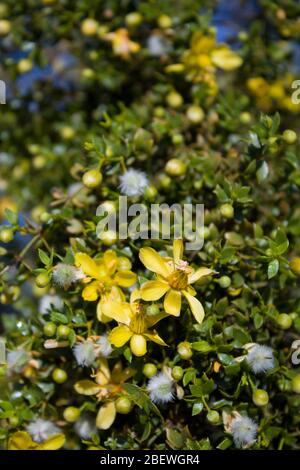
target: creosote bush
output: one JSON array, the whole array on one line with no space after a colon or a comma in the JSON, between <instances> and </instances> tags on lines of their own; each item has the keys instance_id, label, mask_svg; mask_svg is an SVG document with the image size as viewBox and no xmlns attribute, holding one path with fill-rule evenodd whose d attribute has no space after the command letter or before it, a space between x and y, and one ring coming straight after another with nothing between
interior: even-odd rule
<instances>
[{"instance_id":1,"label":"creosote bush","mask_svg":"<svg viewBox=\"0 0 300 470\"><path fill-rule=\"evenodd\" d=\"M263 0L256 2L246 20L239 5L240 22L229 36L218 22L219 2L189 0L125 2L113 0L76 1L66 0L8 0L0 4L1 75L7 84L7 103L1 107L0 196L0 291L2 336L6 338L6 363L0 366L0 444L3 449L111 449L299 449L300 372L295 344L300 332L300 200L299 105L292 99L300 32L297 2ZM131 237L122 240L112 228L99 235L99 205L109 215L118 214L120 196L127 196L128 204L141 203L149 212L152 204L204 204L203 248L187 251L185 237L177 237L174 219L170 218L170 237L162 237L164 226L157 224L158 237L143 239L133 236L146 228L136 224Z\"/></svg>"}]
</instances>

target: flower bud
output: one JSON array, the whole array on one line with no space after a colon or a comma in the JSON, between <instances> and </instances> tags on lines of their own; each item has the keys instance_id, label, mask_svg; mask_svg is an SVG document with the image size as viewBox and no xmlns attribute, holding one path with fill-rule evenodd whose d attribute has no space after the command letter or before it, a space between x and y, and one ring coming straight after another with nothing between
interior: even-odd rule
<instances>
[{"instance_id":1,"label":"flower bud","mask_svg":"<svg viewBox=\"0 0 300 470\"><path fill-rule=\"evenodd\" d=\"M14 237L14 233L12 229L10 228L3 228L0 232L0 241L4 243L8 243L12 241Z\"/></svg>"},{"instance_id":2,"label":"flower bud","mask_svg":"<svg viewBox=\"0 0 300 470\"><path fill-rule=\"evenodd\" d=\"M186 172L186 164L181 160L176 158L172 158L174 159L169 160L166 165L165 168L166 173L167 173L172 176L180 176L185 174Z\"/></svg>"},{"instance_id":3,"label":"flower bud","mask_svg":"<svg viewBox=\"0 0 300 470\"><path fill-rule=\"evenodd\" d=\"M3 19L1 20L0 21L0 36L5 36L9 34L11 30L11 22L7 20Z\"/></svg>"},{"instance_id":4,"label":"flower bud","mask_svg":"<svg viewBox=\"0 0 300 470\"><path fill-rule=\"evenodd\" d=\"M86 18L88 19L83 20L81 24L81 31L83 35L88 36L92 36L96 34L98 30L98 27L99 25L97 21L91 18Z\"/></svg>"},{"instance_id":5,"label":"flower bud","mask_svg":"<svg viewBox=\"0 0 300 470\"><path fill-rule=\"evenodd\" d=\"M177 351L181 358L187 360L191 358L193 354L190 343L186 341L179 343L179 345L177 347Z\"/></svg>"},{"instance_id":6,"label":"flower bud","mask_svg":"<svg viewBox=\"0 0 300 470\"><path fill-rule=\"evenodd\" d=\"M166 97L166 101L169 106L173 108L177 108L181 106L183 103L183 99L181 95L175 91L171 91Z\"/></svg>"},{"instance_id":7,"label":"flower bud","mask_svg":"<svg viewBox=\"0 0 300 470\"><path fill-rule=\"evenodd\" d=\"M199 106L195 105L191 105L187 110L187 117L190 122L194 124L197 124L203 121L204 117L204 113L203 109Z\"/></svg>"},{"instance_id":8,"label":"flower bud","mask_svg":"<svg viewBox=\"0 0 300 470\"><path fill-rule=\"evenodd\" d=\"M134 27L138 26L142 22L143 18L141 14L138 12L131 12L125 16L125 20L126 24L130 27Z\"/></svg>"},{"instance_id":9,"label":"flower bud","mask_svg":"<svg viewBox=\"0 0 300 470\"><path fill-rule=\"evenodd\" d=\"M101 183L103 178L101 173L99 170L93 169L91 170L90 170L85 173L84 174L82 178L83 183L87 188L92 189L98 187Z\"/></svg>"}]
</instances>

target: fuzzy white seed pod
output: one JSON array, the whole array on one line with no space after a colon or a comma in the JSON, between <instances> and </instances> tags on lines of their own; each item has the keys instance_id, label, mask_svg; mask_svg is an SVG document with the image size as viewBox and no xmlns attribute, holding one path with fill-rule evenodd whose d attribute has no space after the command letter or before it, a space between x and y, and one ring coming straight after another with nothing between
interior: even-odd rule
<instances>
[{"instance_id":1,"label":"fuzzy white seed pod","mask_svg":"<svg viewBox=\"0 0 300 470\"><path fill-rule=\"evenodd\" d=\"M87 440L90 439L92 435L97 433L97 428L95 423L95 419L91 416L89 414L85 413L77 420L74 426L75 431L81 439Z\"/></svg>"},{"instance_id":2,"label":"fuzzy white seed pod","mask_svg":"<svg viewBox=\"0 0 300 470\"><path fill-rule=\"evenodd\" d=\"M85 341L79 342L74 345L73 350L74 355L78 365L88 367L92 365L96 358L96 354L94 342L87 340Z\"/></svg>"},{"instance_id":3,"label":"fuzzy white seed pod","mask_svg":"<svg viewBox=\"0 0 300 470\"><path fill-rule=\"evenodd\" d=\"M164 372L160 372L151 378L148 383L147 389L150 395L151 400L155 403L166 403L172 401L174 398L174 382L170 376Z\"/></svg>"},{"instance_id":4,"label":"fuzzy white seed pod","mask_svg":"<svg viewBox=\"0 0 300 470\"><path fill-rule=\"evenodd\" d=\"M232 420L231 427L231 431L235 445L243 448L248 447L254 443L256 438L258 426L252 419L246 416L238 416Z\"/></svg>"},{"instance_id":5,"label":"fuzzy white seed pod","mask_svg":"<svg viewBox=\"0 0 300 470\"><path fill-rule=\"evenodd\" d=\"M39 418L30 423L27 427L27 430L35 442L42 442L50 437L59 433L60 433L60 430L55 424L50 421Z\"/></svg>"},{"instance_id":6,"label":"fuzzy white seed pod","mask_svg":"<svg viewBox=\"0 0 300 470\"><path fill-rule=\"evenodd\" d=\"M52 277L54 282L65 289L69 288L73 284L79 280L84 278L85 276L81 269L79 269L71 265L63 263L58 263L53 270Z\"/></svg>"},{"instance_id":7,"label":"fuzzy white seed pod","mask_svg":"<svg viewBox=\"0 0 300 470\"><path fill-rule=\"evenodd\" d=\"M120 186L121 192L125 195L130 197L139 196L143 194L148 185L148 179L145 173L134 169L130 169L120 176Z\"/></svg>"},{"instance_id":8,"label":"fuzzy white seed pod","mask_svg":"<svg viewBox=\"0 0 300 470\"><path fill-rule=\"evenodd\" d=\"M274 357L272 348L264 345L252 344L246 356L246 360L249 366L254 374L262 373L266 372L274 367Z\"/></svg>"},{"instance_id":9,"label":"fuzzy white seed pod","mask_svg":"<svg viewBox=\"0 0 300 470\"><path fill-rule=\"evenodd\" d=\"M98 339L96 343L96 347L97 355L104 357L108 357L111 353L113 349L106 333Z\"/></svg>"}]
</instances>

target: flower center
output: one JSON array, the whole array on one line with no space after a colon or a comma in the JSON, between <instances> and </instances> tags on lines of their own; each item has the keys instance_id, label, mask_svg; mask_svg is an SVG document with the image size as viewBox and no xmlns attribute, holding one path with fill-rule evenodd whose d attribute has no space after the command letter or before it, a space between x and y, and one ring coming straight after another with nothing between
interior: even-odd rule
<instances>
[{"instance_id":1,"label":"flower center","mask_svg":"<svg viewBox=\"0 0 300 470\"><path fill-rule=\"evenodd\" d=\"M173 289L178 290L182 290L187 288L188 284L188 276L186 272L180 269L176 269L167 279L169 284Z\"/></svg>"},{"instance_id":2,"label":"flower center","mask_svg":"<svg viewBox=\"0 0 300 470\"><path fill-rule=\"evenodd\" d=\"M134 333L139 334L143 333L145 330L145 322L144 309L143 305L137 302L135 302L133 306L132 306L134 314L130 324L130 328Z\"/></svg>"}]
</instances>

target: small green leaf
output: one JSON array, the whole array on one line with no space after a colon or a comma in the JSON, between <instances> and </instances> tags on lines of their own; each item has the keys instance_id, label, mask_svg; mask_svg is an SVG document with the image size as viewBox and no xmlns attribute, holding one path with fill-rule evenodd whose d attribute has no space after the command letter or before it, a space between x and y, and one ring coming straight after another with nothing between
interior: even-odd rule
<instances>
[{"instance_id":1,"label":"small green leaf","mask_svg":"<svg viewBox=\"0 0 300 470\"><path fill-rule=\"evenodd\" d=\"M194 416L202 412L204 406L202 402L197 402L193 404L192 412L192 416Z\"/></svg>"},{"instance_id":2,"label":"small green leaf","mask_svg":"<svg viewBox=\"0 0 300 470\"><path fill-rule=\"evenodd\" d=\"M279 261L277 259L273 259L268 265L268 279L275 277L278 272L279 268Z\"/></svg>"}]
</instances>

